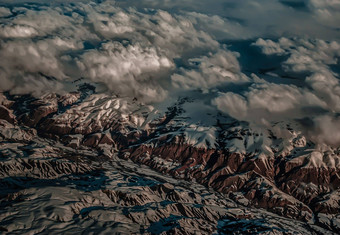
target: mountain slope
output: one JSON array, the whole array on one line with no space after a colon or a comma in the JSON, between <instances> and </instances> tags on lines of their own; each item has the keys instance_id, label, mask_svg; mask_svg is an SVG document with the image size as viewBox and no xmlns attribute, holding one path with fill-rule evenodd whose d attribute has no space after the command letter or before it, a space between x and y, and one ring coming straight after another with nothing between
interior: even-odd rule
<instances>
[{"instance_id":1,"label":"mountain slope","mask_svg":"<svg viewBox=\"0 0 340 235\"><path fill-rule=\"evenodd\" d=\"M272 134L268 137L251 129L247 124L217 116L218 121L210 127L196 122L186 111L193 99L183 97L163 111L152 106L143 104L134 99L95 94L91 85L85 83L78 91L61 96L53 94L43 96L37 99L29 96L12 96L5 94L1 96L2 111L1 120L1 155L3 160L1 164L2 188L7 188L3 194L2 199L5 206L11 205L17 208L30 206L18 203L30 193L40 200L45 195L54 195L55 190L68 190L62 194L69 194L82 201L79 190L90 193L90 204L82 208L93 207L93 210L67 207L66 218L54 211L49 217L57 221L72 222L69 226L73 229L86 221L90 214L114 213L111 219L127 225L131 231L158 233L179 231L190 234L194 229L210 233L214 231L230 231L235 220L250 231L265 231L269 230L290 231L289 226L278 229L273 221L258 217L263 209L281 216L279 220L297 219L301 225L296 231L305 229L304 223L308 223L310 231L326 229L336 232L339 228L339 216L340 158L336 149L330 147L321 150L287 125L283 123L276 124L291 132L290 138L285 139L279 138ZM176 191L176 185L180 182L187 182L180 179L196 182L214 189L213 195L220 195L222 201L210 203L210 199L200 192L196 195L189 192L196 189L191 183L186 183L188 192ZM175 177L177 180L168 178L160 184L148 179L154 174L160 177L158 173L148 170L149 173L140 172L136 164L131 171L129 160L150 167L160 173ZM20 232L24 227L14 227L11 222L12 212L5 212L1 226L6 230ZM108 205L119 201L130 208L138 206L136 214L126 214L126 209ZM231 208L245 208L252 211L249 217L244 210L231 218L228 214ZM32 225L31 229L41 229L47 221ZM144 220L144 230L132 223ZM114 174L125 175L122 180L115 178ZM51 198L59 196L49 196L45 203L53 203ZM105 194L106 202L96 201ZM127 182L135 173L137 178ZM116 231L124 229L115 224ZM58 199L59 203L64 203L65 199ZM74 221L76 214L82 217ZM118 163L119 169L111 168ZM55 205L56 210L60 210L60 206ZM110 176L102 172L110 172ZM163 185L167 181L173 183ZM126 184L129 189L123 189Z\"/></svg>"}]
</instances>

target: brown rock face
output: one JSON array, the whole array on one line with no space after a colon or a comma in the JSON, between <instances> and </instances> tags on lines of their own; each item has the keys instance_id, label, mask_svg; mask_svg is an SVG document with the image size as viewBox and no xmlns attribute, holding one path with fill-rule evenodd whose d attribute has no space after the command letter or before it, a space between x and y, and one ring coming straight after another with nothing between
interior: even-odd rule
<instances>
[{"instance_id":1,"label":"brown rock face","mask_svg":"<svg viewBox=\"0 0 340 235\"><path fill-rule=\"evenodd\" d=\"M0 119L2 119L8 121L10 123L15 124L17 122L15 116L13 115L13 111L2 105L0 105Z\"/></svg>"},{"instance_id":2,"label":"brown rock face","mask_svg":"<svg viewBox=\"0 0 340 235\"><path fill-rule=\"evenodd\" d=\"M53 94L46 96L39 100L34 101L30 104L32 108L30 109L30 113L26 114L21 117L24 123L29 126L36 126L41 120L43 118L47 116L52 113L54 113L58 111L58 105L57 96Z\"/></svg>"},{"instance_id":3,"label":"brown rock face","mask_svg":"<svg viewBox=\"0 0 340 235\"><path fill-rule=\"evenodd\" d=\"M12 106L14 102L13 101L9 101L1 92L0 94L0 119L6 120L7 121L12 124L14 124L17 122L16 119L15 115L13 114L13 110L11 110L11 106Z\"/></svg>"},{"instance_id":4,"label":"brown rock face","mask_svg":"<svg viewBox=\"0 0 340 235\"><path fill-rule=\"evenodd\" d=\"M339 189L324 195L320 197L312 203L312 206L315 212L326 214L339 214L340 208L340 191Z\"/></svg>"},{"instance_id":5,"label":"brown rock face","mask_svg":"<svg viewBox=\"0 0 340 235\"><path fill-rule=\"evenodd\" d=\"M231 192L243 192L245 198L249 200L250 204L259 208L264 208L276 213L289 217L309 221L312 217L313 211L306 205L292 196L279 189L275 183L274 177L275 175L274 161L260 158L244 161L246 156L238 154L227 154L220 151L212 150L197 149L187 145L177 146L166 145L158 148L152 148L145 146L141 146L131 151L128 157L134 161L151 166L153 168L173 175L179 177L181 176L188 179L195 179L199 182L208 185L216 190L227 194ZM173 162L169 165L169 160L174 161L171 159L176 159L178 166ZM165 162L159 161L158 157L165 160Z\"/></svg>"}]
</instances>

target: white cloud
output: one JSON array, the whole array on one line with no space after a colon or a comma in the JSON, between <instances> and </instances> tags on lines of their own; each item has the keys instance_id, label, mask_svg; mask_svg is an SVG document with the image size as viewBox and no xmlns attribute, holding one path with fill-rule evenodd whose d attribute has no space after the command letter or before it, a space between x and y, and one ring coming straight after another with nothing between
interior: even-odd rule
<instances>
[{"instance_id":1,"label":"white cloud","mask_svg":"<svg viewBox=\"0 0 340 235\"><path fill-rule=\"evenodd\" d=\"M301 39L300 41L299 39L295 48L289 49L287 51L290 55L288 59L284 63L284 67L286 71L301 72L316 72L322 70L327 70L328 65L336 64L339 56L340 56L340 44L335 41L329 43L325 41L321 40L317 40L313 42L306 40Z\"/></svg>"},{"instance_id":2,"label":"white cloud","mask_svg":"<svg viewBox=\"0 0 340 235\"><path fill-rule=\"evenodd\" d=\"M63 27L70 27L71 18L66 16L61 13L56 9L48 9L43 10L33 10L25 9L25 14L20 14L15 17L12 21L13 24L35 28L39 33L41 35L45 35L53 32ZM19 10L22 12L22 9Z\"/></svg>"},{"instance_id":3,"label":"white cloud","mask_svg":"<svg viewBox=\"0 0 340 235\"><path fill-rule=\"evenodd\" d=\"M174 57L185 56L187 53L204 50L210 50L218 47L218 43L208 34L203 31L196 29L191 21L187 17L180 15L172 15L165 11L160 10L141 13L132 8L124 10L116 7L104 5L99 5L94 8L85 7L88 16L87 20L93 24L95 32L106 39L113 39L119 37L128 39L135 43L137 42L143 46L148 47L152 46L166 54L170 57Z\"/></svg>"},{"instance_id":4,"label":"white cloud","mask_svg":"<svg viewBox=\"0 0 340 235\"><path fill-rule=\"evenodd\" d=\"M157 79L161 79L161 75L164 70L169 70L173 65L169 59L163 55L159 55L155 48L143 48L138 44L125 46L118 42L110 42L102 45L101 50L92 50L85 53L79 58L78 65L80 68L84 77L88 77L95 82L103 82L109 89L117 94L125 96L133 96L142 98L147 101L158 99L160 100L164 99L166 92L159 84Z\"/></svg>"},{"instance_id":5,"label":"white cloud","mask_svg":"<svg viewBox=\"0 0 340 235\"><path fill-rule=\"evenodd\" d=\"M326 144L337 148L340 142L340 118L328 115L321 115L323 116L318 116L314 118L312 118L313 126L306 126L304 130L304 131L308 138L312 140L315 143Z\"/></svg>"},{"instance_id":6,"label":"white cloud","mask_svg":"<svg viewBox=\"0 0 340 235\"><path fill-rule=\"evenodd\" d=\"M323 100L328 104L328 108L330 112L340 112L340 86L338 78L335 77L332 73L322 72L318 72L311 75L312 76L306 78L306 83L311 87L313 91L318 97L322 97Z\"/></svg>"},{"instance_id":7,"label":"white cloud","mask_svg":"<svg viewBox=\"0 0 340 235\"><path fill-rule=\"evenodd\" d=\"M287 56L288 58L282 63L282 67L285 72L292 73L300 73L304 72L311 73L323 71L326 72L329 70L329 65L334 65L338 63L338 59L340 56L340 44L336 41L327 42L327 41L317 39L315 40L300 39L296 38L295 39L281 38L276 42L269 39L265 40L260 38L254 43L252 45L260 48L262 53L266 55Z\"/></svg>"},{"instance_id":8,"label":"white cloud","mask_svg":"<svg viewBox=\"0 0 340 235\"><path fill-rule=\"evenodd\" d=\"M38 33L34 28L25 26L18 25L10 26L6 25L8 26L1 26L0 33L1 31L1 35L0 36L6 38L21 38L19 37L25 38L35 36L39 35L38 34Z\"/></svg>"},{"instance_id":9,"label":"white cloud","mask_svg":"<svg viewBox=\"0 0 340 235\"><path fill-rule=\"evenodd\" d=\"M227 19L227 18L216 15L212 15L204 14L196 12L185 12L185 17L189 19L197 28L206 32L214 36L218 40L223 40L227 39L232 40L248 39L254 36L254 32L251 31L246 27L239 22Z\"/></svg>"},{"instance_id":10,"label":"white cloud","mask_svg":"<svg viewBox=\"0 0 340 235\"><path fill-rule=\"evenodd\" d=\"M66 78L62 64L58 57L64 50L71 50L77 48L77 46L73 45L71 41L64 41L64 45L62 45L62 39L58 38L53 39L46 39L35 42L30 39L16 41L2 42L0 52L2 56L2 60L0 61L0 65L10 78L12 76L16 77L18 73L41 73L47 76L53 77L57 79L62 80Z\"/></svg>"},{"instance_id":11,"label":"white cloud","mask_svg":"<svg viewBox=\"0 0 340 235\"><path fill-rule=\"evenodd\" d=\"M301 37L308 35L313 37L331 40L335 38L340 39L340 33L337 29L339 20L339 0L296 0L292 1L274 0L245 0L241 1L237 0L202 0L198 1L190 0L160 0L156 1L150 0L116 0L117 6L123 6L127 7L133 5L141 8L148 7L176 12L181 12L185 11L199 13L194 17L198 18L198 27L201 23L206 26L205 29L214 34L218 39L240 39L262 37L298 36ZM302 5L306 5L303 10L288 4L283 4L283 2L291 2ZM220 26L220 30L215 29ZM211 16L209 20L207 16Z\"/></svg>"},{"instance_id":12,"label":"white cloud","mask_svg":"<svg viewBox=\"0 0 340 235\"><path fill-rule=\"evenodd\" d=\"M239 54L230 52L230 51L221 50L216 53L208 56L203 56L199 58L190 59L191 68L187 69L182 68L178 73L172 75L171 79L173 84L176 88L191 89L206 89L215 87L223 84L230 83L242 83L250 81L241 71L237 58Z\"/></svg>"},{"instance_id":13,"label":"white cloud","mask_svg":"<svg viewBox=\"0 0 340 235\"><path fill-rule=\"evenodd\" d=\"M166 97L167 91L171 86L170 73L176 69L173 60L177 58L187 59L210 51L215 52L220 46L218 42L205 32L195 28L192 22L183 15L173 15L161 10L148 10L140 12L132 8L126 9L119 8L110 3L94 4L78 3L64 6L35 6L38 8L15 7L11 10L18 15L11 18L2 20L3 24L0 30L0 51L2 58L0 65L4 77L2 89L12 88L12 90L32 93L31 86L44 87L35 84L31 75L38 81L43 76L57 79L60 84L67 80L83 77L105 85L108 91L124 96L133 96L147 102L160 101Z\"/></svg>"},{"instance_id":14,"label":"white cloud","mask_svg":"<svg viewBox=\"0 0 340 235\"><path fill-rule=\"evenodd\" d=\"M236 119L261 124L264 118L268 122L282 121L305 117L307 115L312 115L319 111L327 108L327 104L322 100L311 92L305 89L301 89L292 85L288 85L269 83L264 83L260 84L254 84L245 92L241 95L230 92L223 94L215 99L213 102L220 110L228 114Z\"/></svg>"},{"instance_id":15,"label":"white cloud","mask_svg":"<svg viewBox=\"0 0 340 235\"><path fill-rule=\"evenodd\" d=\"M299 126L310 139L319 143L325 143L329 144L340 143L340 138L337 138L335 132L333 141L329 138L325 136L332 122L336 131L339 123L333 118L334 114L340 113L340 83L336 73L331 70L330 65L336 65L340 54L338 42L328 42L321 40L291 39L283 38L277 41L258 39L253 45L259 47L264 54L268 56L276 55L287 59L283 61L282 68L288 75L292 76L296 73L302 73L299 78L304 82L297 83L300 85L286 84L281 84L279 79L276 84L274 80L268 82L262 79L254 79L254 83L247 90L240 93L223 93L212 102L217 108L236 119L246 121L254 125L270 128L276 122L294 122L298 120L310 119L315 123L307 128L303 126ZM327 122L322 124L321 120L326 120Z\"/></svg>"},{"instance_id":16,"label":"white cloud","mask_svg":"<svg viewBox=\"0 0 340 235\"><path fill-rule=\"evenodd\" d=\"M281 43L275 42L269 39L267 40L265 40L261 38L258 38L256 42L251 44L260 48L263 54L268 55L281 55L285 54L286 50L283 48L282 47ZM289 39L284 39L287 40ZM288 44L289 46L289 43Z\"/></svg>"},{"instance_id":17,"label":"white cloud","mask_svg":"<svg viewBox=\"0 0 340 235\"><path fill-rule=\"evenodd\" d=\"M315 17L323 23L327 25L329 27L339 27L340 17L340 1L338 0L308 0L308 5L312 12L313 11Z\"/></svg>"},{"instance_id":18,"label":"white cloud","mask_svg":"<svg viewBox=\"0 0 340 235\"><path fill-rule=\"evenodd\" d=\"M12 15L11 11L9 11L11 10L5 7L0 7L0 17L6 17Z\"/></svg>"}]
</instances>

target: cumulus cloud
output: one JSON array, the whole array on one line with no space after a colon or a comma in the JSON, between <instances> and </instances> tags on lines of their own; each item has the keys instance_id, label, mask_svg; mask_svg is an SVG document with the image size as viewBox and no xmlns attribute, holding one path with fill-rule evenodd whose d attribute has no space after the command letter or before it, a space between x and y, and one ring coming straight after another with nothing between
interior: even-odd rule
<instances>
[{"instance_id":1,"label":"cumulus cloud","mask_svg":"<svg viewBox=\"0 0 340 235\"><path fill-rule=\"evenodd\" d=\"M159 84L158 80L161 76L160 71L168 70L173 66L172 62L165 56L159 55L154 48L143 48L138 44L125 46L118 42L109 42L102 45L101 50L91 50L85 53L79 58L78 65L80 68L84 77L89 77L92 81L105 83L109 89L119 95L139 97L146 101L158 99L161 100L165 98L166 92Z\"/></svg>"},{"instance_id":2,"label":"cumulus cloud","mask_svg":"<svg viewBox=\"0 0 340 235\"><path fill-rule=\"evenodd\" d=\"M35 7L12 7L11 10L15 16L9 18L1 19L0 38L0 54L2 59L0 60L1 86L0 91L10 90L11 93L30 94L37 95L52 91L57 92L64 92L63 81L68 80L70 75L66 69L73 66L65 58L71 54L83 49L83 44L82 39L86 38L89 39L95 38L91 32L87 32L86 27L80 23L76 15L71 17L64 14L67 10L64 11L59 8L37 6Z\"/></svg>"},{"instance_id":3,"label":"cumulus cloud","mask_svg":"<svg viewBox=\"0 0 340 235\"><path fill-rule=\"evenodd\" d=\"M5 7L0 7L0 17L6 17L12 15L11 11L7 8Z\"/></svg>"},{"instance_id":4,"label":"cumulus cloud","mask_svg":"<svg viewBox=\"0 0 340 235\"><path fill-rule=\"evenodd\" d=\"M321 72L328 73L329 69L329 65L336 65L340 56L340 44L336 41L332 41L328 42L323 40L317 39L313 40L296 38L292 39L282 37L276 42L269 39L265 40L261 38L257 39L257 41L251 44L259 48L262 53L268 56L285 56L287 57L282 64L282 69L286 72L292 74L301 73L305 73L309 74L317 72Z\"/></svg>"},{"instance_id":5,"label":"cumulus cloud","mask_svg":"<svg viewBox=\"0 0 340 235\"><path fill-rule=\"evenodd\" d=\"M196 55L217 51L220 44L207 33L194 27L193 23L183 15L173 15L161 10L148 10L144 12L139 12L132 8L124 9L116 7L109 3L97 4L93 3L87 4L79 3L64 6L42 6L36 5L35 8L17 7L12 8L12 12L16 13L15 17L3 19L3 23L0 29L0 53L2 57L0 64L2 76L2 90L11 89L12 92L32 93L33 88L47 91L51 83L38 81L42 78L55 81L61 89L64 82L74 80L80 77L105 85L109 91L124 96L134 96L146 102L160 101L166 97L167 89L170 84L170 72L176 69L173 62L175 58L188 59Z\"/></svg>"},{"instance_id":6,"label":"cumulus cloud","mask_svg":"<svg viewBox=\"0 0 340 235\"><path fill-rule=\"evenodd\" d=\"M330 40L335 38L340 39L340 33L337 29L339 20L338 0L246 0L242 1L236 0L214 0L216 1L206 0L197 1L191 0L160 0L156 1L150 0L117 0L117 5L122 6L130 6L132 2L133 5L141 8L148 7L163 9L174 12L180 12L184 11L202 13L198 18L203 19L197 21L199 24L207 22L207 15L211 17L210 21L215 23L208 25L205 29L215 33L219 39L240 39L260 37L302 36L310 36ZM216 32L216 27L222 28ZM238 32L236 38L234 32Z\"/></svg>"},{"instance_id":7,"label":"cumulus cloud","mask_svg":"<svg viewBox=\"0 0 340 235\"><path fill-rule=\"evenodd\" d=\"M279 42L275 42L269 39L265 40L261 38L258 38L256 42L251 44L260 48L263 54L268 55L281 55L285 54L286 50L285 49L288 45L288 49L292 44L291 44L289 39L281 38Z\"/></svg>"},{"instance_id":8,"label":"cumulus cloud","mask_svg":"<svg viewBox=\"0 0 340 235\"><path fill-rule=\"evenodd\" d=\"M1 44L1 48L0 53L2 57L0 64L9 76L15 75L16 69L17 72L36 73L42 73L60 80L64 79L66 76L63 72L62 66L58 56L62 51L75 49L77 45L75 45L70 41L64 41L57 37L58 38L51 39L41 40L37 42L31 40L17 41L12 41ZM80 48L83 45L78 45Z\"/></svg>"},{"instance_id":9,"label":"cumulus cloud","mask_svg":"<svg viewBox=\"0 0 340 235\"><path fill-rule=\"evenodd\" d=\"M73 19L63 14L63 12L59 12L58 9L50 9L32 10L25 8L20 8L18 9L14 8L12 12L19 13L14 19L10 21L13 27L19 27L19 26L28 28L35 29L37 33L42 36L50 34L57 31L63 27L70 27L70 23L71 23ZM8 31L11 27L7 27Z\"/></svg>"},{"instance_id":10,"label":"cumulus cloud","mask_svg":"<svg viewBox=\"0 0 340 235\"><path fill-rule=\"evenodd\" d=\"M230 92L223 94L214 100L214 102L220 110L225 112L237 119L252 122L259 124L264 121L269 122L273 122L291 119L294 118L302 118L308 115L314 115L328 107L326 103L310 91L304 89L300 89L293 85L289 85L270 83L264 83L262 84L255 84L250 87L249 90L241 95Z\"/></svg>"},{"instance_id":11,"label":"cumulus cloud","mask_svg":"<svg viewBox=\"0 0 340 235\"><path fill-rule=\"evenodd\" d=\"M5 38L20 38L20 37L24 38L28 37L37 36L38 34L37 30L31 27L18 25L10 26L6 25L8 26L0 26L2 27L1 32L1 36Z\"/></svg>"},{"instance_id":12,"label":"cumulus cloud","mask_svg":"<svg viewBox=\"0 0 340 235\"><path fill-rule=\"evenodd\" d=\"M191 89L206 89L215 87L223 84L230 83L242 83L250 81L242 72L239 64L237 58L239 54L223 50L221 50L216 53L206 56L195 58L189 60L190 65L190 69L181 68L179 72L172 75L171 79L173 84L176 88Z\"/></svg>"},{"instance_id":13,"label":"cumulus cloud","mask_svg":"<svg viewBox=\"0 0 340 235\"><path fill-rule=\"evenodd\" d=\"M340 142L340 134L339 130L340 126L340 118L337 116L326 115L322 115L310 119L308 123L301 121L302 125L304 129L303 129L307 137L313 141L315 143L321 143L330 145L335 147L339 147L338 146Z\"/></svg>"},{"instance_id":14,"label":"cumulus cloud","mask_svg":"<svg viewBox=\"0 0 340 235\"><path fill-rule=\"evenodd\" d=\"M309 7L314 13L314 17L317 17L318 19L329 27L333 27L337 28L340 20L340 1L336 0L308 0L307 3Z\"/></svg>"},{"instance_id":15,"label":"cumulus cloud","mask_svg":"<svg viewBox=\"0 0 340 235\"><path fill-rule=\"evenodd\" d=\"M328 70L328 65L336 64L337 60L340 55L340 44L335 41L328 43L322 40L316 40L312 42L310 41L301 39L297 41L298 46L291 48L285 50L290 54L289 58L285 61L283 65L286 71L301 72L316 72L322 70Z\"/></svg>"},{"instance_id":16,"label":"cumulus cloud","mask_svg":"<svg viewBox=\"0 0 340 235\"><path fill-rule=\"evenodd\" d=\"M218 47L218 42L213 39L209 34L201 30L197 30L189 19L182 15L172 15L165 11L159 10L147 10L143 13L131 8L124 10L112 6L100 5L96 7L96 11L93 11L93 8L86 8L87 14L87 20L93 24L96 33L107 39L113 39L118 37L125 38L134 42L137 42L143 46L153 47L170 57L180 57L187 56L207 50L210 50Z\"/></svg>"},{"instance_id":17,"label":"cumulus cloud","mask_svg":"<svg viewBox=\"0 0 340 235\"><path fill-rule=\"evenodd\" d=\"M62 82L71 79L66 73L67 65L69 61L64 61L63 55L72 51L82 49L83 45L78 43L75 41L63 39L59 37L55 37L36 41L26 38L23 40L4 41L0 42L0 53L1 57L0 66L2 85L0 89L4 91L9 90L13 93L28 94L32 94L37 95L52 91L62 93L64 87ZM54 87L54 89L49 88Z\"/></svg>"},{"instance_id":18,"label":"cumulus cloud","mask_svg":"<svg viewBox=\"0 0 340 235\"><path fill-rule=\"evenodd\" d=\"M228 114L236 119L246 121L254 125L272 128L274 122L293 122L297 121L301 124L300 128L310 139L319 143L334 144L339 142L339 138L332 138L326 137L327 131L332 125L337 131L339 127L338 122L333 116L340 112L339 100L340 96L340 85L337 73L332 70L330 66L337 63L339 56L339 44L336 42L328 42L321 40L291 39L282 38L277 41L259 39L251 45L259 47L264 54L268 56L279 56L285 59L282 64L283 69L287 74L304 73L299 77L303 82L298 85L290 84L281 84L282 80L274 81L276 80L267 81L263 79L254 79L252 84L247 90L240 93L229 92L220 94L213 102L218 109ZM308 119L313 124L306 128L302 121ZM323 124L321 120L326 120Z\"/></svg>"}]
</instances>

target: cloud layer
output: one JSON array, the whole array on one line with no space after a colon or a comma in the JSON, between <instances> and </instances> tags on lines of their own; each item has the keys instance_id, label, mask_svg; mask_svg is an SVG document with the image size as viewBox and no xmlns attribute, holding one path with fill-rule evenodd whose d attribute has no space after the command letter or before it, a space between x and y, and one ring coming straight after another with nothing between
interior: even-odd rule
<instances>
[{"instance_id":1,"label":"cloud layer","mask_svg":"<svg viewBox=\"0 0 340 235\"><path fill-rule=\"evenodd\" d=\"M340 32L337 25L340 20L340 5L338 0L273 0L238 1L234 0L200 1L148 1L106 1L102 2L80 1L76 3L57 1L52 4L37 0L37 4L19 0L8 2L4 1L0 7L0 91L9 91L13 94L29 94L39 96L47 92L61 93L75 89L73 82L80 78L101 87L100 91L127 97L135 97L143 102L154 103L194 93L196 99L213 109L237 120L248 122L250 126L260 127L265 131L278 122L296 122L299 130L314 142L335 145L340 143L340 138L335 130L340 130L340 86L339 82ZM197 92L203 95L197 98Z\"/></svg>"},{"instance_id":2,"label":"cloud layer","mask_svg":"<svg viewBox=\"0 0 340 235\"><path fill-rule=\"evenodd\" d=\"M210 20L204 19L203 25L207 26L205 30L209 30L217 35L222 39L242 39L260 37L304 36L310 36L329 40L340 38L340 32L337 30L340 19L339 0L246 0L242 1L236 0L202 0L198 1L190 0L160 0L156 1L150 0L117 0L116 4L120 6L129 6L132 4L140 8L148 7L164 9L173 12L188 12L203 13L204 16L210 16ZM217 26L221 26L219 30L215 30Z\"/></svg>"},{"instance_id":3,"label":"cloud layer","mask_svg":"<svg viewBox=\"0 0 340 235\"><path fill-rule=\"evenodd\" d=\"M93 3L87 4L79 3L62 6L41 6L35 5L28 7L1 8L3 13L2 24L0 31L0 52L2 59L0 63L1 79L1 90L9 90L13 93L30 93L39 94L49 90L50 85L60 82L56 87L63 89L66 83L81 77L105 85L110 92L123 96L134 96L146 102L159 101L165 98L167 93L166 87L170 84L170 74L176 69L174 58L186 59L204 53L217 51L220 44L204 31L196 29L190 20L180 15L173 15L161 10L148 10L141 12L131 8L125 10L114 6L109 3L97 4Z\"/></svg>"},{"instance_id":4,"label":"cloud layer","mask_svg":"<svg viewBox=\"0 0 340 235\"><path fill-rule=\"evenodd\" d=\"M337 66L340 55L340 46L336 41L328 42L321 40L290 39L282 38L277 41L265 40L259 38L252 46L259 48L265 56L284 58L280 68L276 69L277 74L270 72L265 77L269 75L274 77L271 79L262 79L253 74L253 81L249 88L239 93L232 92L222 93L212 102L220 110L239 120L243 120L255 125L262 126L270 129L275 122L284 122L288 123L296 121L301 124L300 129L314 141L318 143L334 144L338 144L340 140L335 133L327 137L328 129L334 128L336 130L340 130L338 113L340 112L340 85L337 73L332 70L331 66ZM300 81L293 83L283 84L292 79ZM279 73L285 74L286 79L280 79Z\"/></svg>"}]
</instances>

